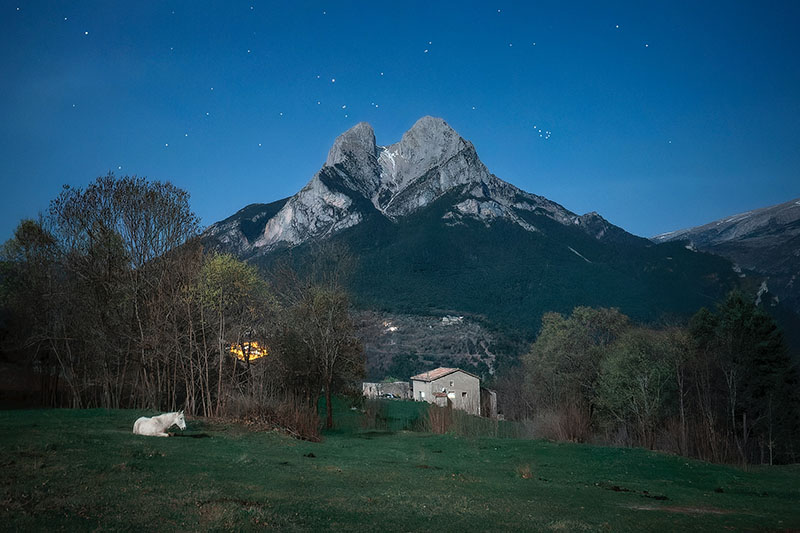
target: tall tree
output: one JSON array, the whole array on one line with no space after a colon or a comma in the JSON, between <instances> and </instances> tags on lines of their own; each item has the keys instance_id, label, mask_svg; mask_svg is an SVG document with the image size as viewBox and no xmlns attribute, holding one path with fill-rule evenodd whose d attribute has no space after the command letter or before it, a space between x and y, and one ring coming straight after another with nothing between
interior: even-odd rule
<instances>
[{"instance_id":1,"label":"tall tree","mask_svg":"<svg viewBox=\"0 0 800 533\"><path fill-rule=\"evenodd\" d=\"M526 380L526 388L536 408L564 413L577 410L580 417L591 421L595 410L597 377L600 369L600 364L606 350L630 325L629 318L615 309L576 307L569 317L554 313L546 313L543 318L541 330L529 353L523 356ZM573 436L579 440L587 436Z\"/></svg>"},{"instance_id":2,"label":"tall tree","mask_svg":"<svg viewBox=\"0 0 800 533\"><path fill-rule=\"evenodd\" d=\"M356 336L355 327L351 317L349 297L344 287L344 282L353 270L353 257L345 248L334 245L320 245L314 251L311 263L304 266L302 277L286 264L279 265L274 276L279 297L283 308L281 323L275 344L286 371L286 376L307 403L315 401L321 390L326 398L326 425L329 429L333 425L332 397L335 393L365 374L365 362L362 343Z\"/></svg>"},{"instance_id":3,"label":"tall tree","mask_svg":"<svg viewBox=\"0 0 800 533\"><path fill-rule=\"evenodd\" d=\"M787 354L781 333L773 318L738 291L732 291L718 307L715 314L703 309L692 319L692 332L700 349L713 356L723 381L728 430L742 462L758 460L755 454L768 447L771 456L775 443L776 433L784 435L783 444L796 434L797 413L800 406L792 385L797 383L797 372Z\"/></svg>"},{"instance_id":4,"label":"tall tree","mask_svg":"<svg viewBox=\"0 0 800 533\"><path fill-rule=\"evenodd\" d=\"M656 430L667 413L670 390L674 384L670 356L667 345L663 338L663 333L643 328L632 328L622 335L612 346L602 362L598 380L597 394L599 404L617 423L633 428L639 437L639 442L650 448L654 447Z\"/></svg>"},{"instance_id":5,"label":"tall tree","mask_svg":"<svg viewBox=\"0 0 800 533\"><path fill-rule=\"evenodd\" d=\"M231 375L235 376L237 361L230 353L231 346L237 346L245 340L254 340L264 332L259 330L264 324L263 320L268 311L270 297L266 284L253 266L243 262L228 254L214 254L207 258L203 266L198 295L201 306L201 319L204 332L208 330L213 336L217 362L216 375L217 379L214 412L219 416L223 407L223 384L225 380L225 363L233 366ZM208 350L206 347L206 367L207 371ZM210 390L210 383L206 382L206 390Z\"/></svg>"}]
</instances>

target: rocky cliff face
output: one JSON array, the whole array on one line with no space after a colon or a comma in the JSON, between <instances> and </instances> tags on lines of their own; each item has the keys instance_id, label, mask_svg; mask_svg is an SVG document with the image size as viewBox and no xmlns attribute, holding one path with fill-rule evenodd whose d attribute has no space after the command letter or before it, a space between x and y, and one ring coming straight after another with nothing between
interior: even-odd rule
<instances>
[{"instance_id":1,"label":"rocky cliff face","mask_svg":"<svg viewBox=\"0 0 800 533\"><path fill-rule=\"evenodd\" d=\"M772 302L783 301L800 313L800 243L800 198L788 202L735 215L697 227L666 233L652 238L653 242L685 241L687 248L711 253L731 260L738 272L751 271L762 275L765 279L759 286L758 300ZM768 291L770 298L764 296Z\"/></svg>"},{"instance_id":2,"label":"rocky cliff face","mask_svg":"<svg viewBox=\"0 0 800 533\"><path fill-rule=\"evenodd\" d=\"M456 200L443 218L447 225L460 225L470 218L489 225L500 219L511 222L529 232L538 232L537 227L526 220L525 212L542 214L564 225L576 225L598 239L637 239L593 213L580 217L546 198L527 193L491 174L479 158L472 143L462 138L443 119L426 116L418 120L397 143L378 147L372 126L362 122L340 135L331 148L325 164L302 190L288 200L274 213L254 213L251 205L246 218L250 227L264 227L258 235L250 235L236 224L236 216L211 226L206 233L239 255L262 255L283 246L294 246L312 239L324 238L360 223L369 215L377 213L395 222L429 205L446 194L453 193Z\"/></svg>"}]
</instances>

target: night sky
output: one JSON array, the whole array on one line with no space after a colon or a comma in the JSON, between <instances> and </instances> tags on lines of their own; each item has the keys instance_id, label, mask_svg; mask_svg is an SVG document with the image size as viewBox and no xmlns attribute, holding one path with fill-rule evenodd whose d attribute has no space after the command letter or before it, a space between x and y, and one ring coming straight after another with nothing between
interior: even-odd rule
<instances>
[{"instance_id":1,"label":"night sky","mask_svg":"<svg viewBox=\"0 0 800 533\"><path fill-rule=\"evenodd\" d=\"M373 124L379 144L393 144L423 114L441 117L473 144L491 172L527 191L545 196L578 213L594 211L635 234L649 236L799 197L800 189L800 1L512 2L467 1L381 2L22 1L0 2L0 242L9 238L21 217L37 217L65 183L81 187L108 171L170 181L192 193L192 207L206 226L251 203L273 201L296 193L322 165L336 136L361 120Z\"/></svg>"}]
</instances>

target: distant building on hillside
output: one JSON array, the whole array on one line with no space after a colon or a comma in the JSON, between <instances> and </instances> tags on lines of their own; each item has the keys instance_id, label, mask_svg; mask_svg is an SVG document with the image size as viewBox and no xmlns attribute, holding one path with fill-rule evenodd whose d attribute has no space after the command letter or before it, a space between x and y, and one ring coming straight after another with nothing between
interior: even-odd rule
<instances>
[{"instance_id":1,"label":"distant building on hillside","mask_svg":"<svg viewBox=\"0 0 800 533\"><path fill-rule=\"evenodd\" d=\"M480 379L475 375L460 369L440 367L436 369L411 377L411 385L407 382L386 382L377 383L363 382L362 387L363 396L370 398L386 398L409 399L431 403L443 407L448 407L465 411L470 414L493 418L497 418L497 396L495 392L480 386Z\"/></svg>"},{"instance_id":2,"label":"distant building on hillside","mask_svg":"<svg viewBox=\"0 0 800 533\"><path fill-rule=\"evenodd\" d=\"M461 369L441 367L434 370L416 375L411 377L414 401L424 401L445 407L449 406L476 415L481 415L480 381L478 377Z\"/></svg>"},{"instance_id":3,"label":"distant building on hillside","mask_svg":"<svg viewBox=\"0 0 800 533\"><path fill-rule=\"evenodd\" d=\"M373 399L378 398L412 399L411 388L409 382L399 381L394 382L382 382L374 383L364 382L362 385L363 396Z\"/></svg>"}]
</instances>

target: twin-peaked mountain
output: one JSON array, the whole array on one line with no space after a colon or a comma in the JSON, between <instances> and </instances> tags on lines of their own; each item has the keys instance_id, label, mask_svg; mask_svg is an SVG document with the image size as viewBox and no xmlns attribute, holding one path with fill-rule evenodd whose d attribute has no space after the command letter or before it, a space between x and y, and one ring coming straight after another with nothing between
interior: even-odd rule
<instances>
[{"instance_id":1,"label":"twin-peaked mountain","mask_svg":"<svg viewBox=\"0 0 800 533\"><path fill-rule=\"evenodd\" d=\"M338 137L330 151L324 166L301 191L289 199L266 205L251 205L229 218L210 227L207 234L229 249L243 256L262 255L282 247L298 245L312 239L324 238L361 223L372 215L380 215L393 222L401 222L406 217L429 206L447 194L455 193L458 199L442 217L442 222L449 226L464 224L465 219L478 220L489 226L495 220L502 219L530 233L540 231L523 213L534 213L545 216L563 225L573 225L601 240L637 241L637 238L610 224L595 213L578 216L546 198L525 192L491 174L479 158L472 143L462 138L442 119L427 116L420 119L398 142L388 146L377 146L372 126L363 121Z\"/></svg>"},{"instance_id":2,"label":"twin-peaked mountain","mask_svg":"<svg viewBox=\"0 0 800 533\"><path fill-rule=\"evenodd\" d=\"M252 204L206 230L205 241L209 247L228 251L266 267L289 249L295 258L311 251L311 243L326 240L345 243L358 260L351 287L358 307L409 316L456 315L511 332L528 341L539 326L544 311L568 312L576 305L615 306L637 319L654 320L666 315L686 315L722 296L738 279L727 260L688 250L680 243L655 244L611 224L596 213L578 215L548 199L521 190L491 174L479 158L474 147L441 119L424 116L394 144L378 147L372 127L362 122L336 138L324 165L303 189L292 197L268 204ZM430 353L421 345L405 352ZM477 358L492 350L474 349ZM437 361L447 367L448 359Z\"/></svg>"}]
</instances>

